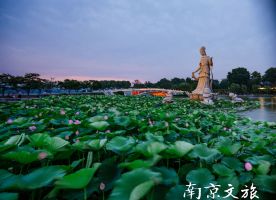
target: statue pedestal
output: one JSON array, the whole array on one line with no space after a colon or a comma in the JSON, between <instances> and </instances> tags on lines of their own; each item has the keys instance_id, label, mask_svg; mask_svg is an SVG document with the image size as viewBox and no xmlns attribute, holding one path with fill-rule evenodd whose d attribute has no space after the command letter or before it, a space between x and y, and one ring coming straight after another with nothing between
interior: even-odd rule
<instances>
[{"instance_id":1,"label":"statue pedestal","mask_svg":"<svg viewBox=\"0 0 276 200\"><path fill-rule=\"evenodd\" d=\"M191 93L189 97L189 98L193 100L197 100L202 101L203 99L203 94L195 94Z\"/></svg>"}]
</instances>

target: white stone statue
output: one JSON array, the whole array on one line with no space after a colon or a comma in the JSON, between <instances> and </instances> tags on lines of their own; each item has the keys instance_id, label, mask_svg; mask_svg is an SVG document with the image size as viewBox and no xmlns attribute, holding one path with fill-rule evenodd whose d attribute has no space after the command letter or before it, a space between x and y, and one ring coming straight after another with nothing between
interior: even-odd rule
<instances>
[{"instance_id":1,"label":"white stone statue","mask_svg":"<svg viewBox=\"0 0 276 200\"><path fill-rule=\"evenodd\" d=\"M193 72L192 73L192 77L196 80L198 80L197 88L194 90L190 96L191 99L194 99L203 100L203 94L211 94L212 92L212 68L213 64L212 57L207 56L205 49L207 49L205 47L201 47L200 50L201 57L199 65L197 69ZM195 77L195 73L198 72L199 72L199 76L197 77Z\"/></svg>"},{"instance_id":2,"label":"white stone statue","mask_svg":"<svg viewBox=\"0 0 276 200\"><path fill-rule=\"evenodd\" d=\"M235 93L229 93L229 96L232 102L233 103L240 102L244 102L244 100L238 97L237 96Z\"/></svg>"}]
</instances>

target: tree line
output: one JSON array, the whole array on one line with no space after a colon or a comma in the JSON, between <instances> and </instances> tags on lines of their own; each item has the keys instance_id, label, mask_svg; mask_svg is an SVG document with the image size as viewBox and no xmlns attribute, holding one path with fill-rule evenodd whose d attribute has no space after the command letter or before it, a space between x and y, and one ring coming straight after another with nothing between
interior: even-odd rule
<instances>
[{"instance_id":1,"label":"tree line","mask_svg":"<svg viewBox=\"0 0 276 200\"><path fill-rule=\"evenodd\" d=\"M46 91L50 94L53 89L58 89L67 90L69 94L73 90L77 91L78 90L96 90L110 88L114 89L115 88L128 88L132 85L129 81L125 81L105 80L101 81L95 80L91 80L81 81L70 79L66 79L63 81L55 81L52 79L50 80L41 78L40 74L36 73L27 73L23 76L15 76L8 74L2 73L0 76L0 84L2 96L3 96L7 90L13 90L17 92L17 93L22 90L26 91L28 97L32 89L33 90L37 90L40 95L42 90Z\"/></svg>"},{"instance_id":2,"label":"tree line","mask_svg":"<svg viewBox=\"0 0 276 200\"><path fill-rule=\"evenodd\" d=\"M7 90L14 90L17 92L23 90L29 95L32 90L37 90L40 94L42 90L48 91L50 94L53 88L67 90L69 94L71 90L85 90L87 91L103 89L117 89L130 88L132 84L128 81L102 80L104 81L92 80L81 81L70 79L66 79L63 81L58 81L43 79L38 73L28 73L23 76L15 76L2 73L0 76L0 84L2 96L3 96ZM233 92L238 94L261 93L276 93L276 68L271 67L262 74L256 71L250 73L245 67L238 67L229 72L228 73L226 78L221 80L212 80L213 89L215 92L224 93ZM148 81L144 83L134 83L133 88L156 88L173 89L187 91L193 91L198 83L190 78L176 78L170 79L163 78L154 84Z\"/></svg>"},{"instance_id":3,"label":"tree line","mask_svg":"<svg viewBox=\"0 0 276 200\"><path fill-rule=\"evenodd\" d=\"M212 83L213 91L221 93L225 93L233 92L239 94L247 94L251 93L255 94L260 93L276 93L276 68L272 67L265 71L264 75L254 70L251 74L245 67L237 67L239 68L232 69L232 71L228 73L226 78L221 80L222 81L217 80L213 80ZM134 87L136 88L149 87L154 87L170 89L175 89L187 91L191 91L196 88L197 82L189 78L183 79L185 78L174 78L170 80L166 79L167 78L163 78L155 83L146 82L143 84L135 84Z\"/></svg>"}]
</instances>

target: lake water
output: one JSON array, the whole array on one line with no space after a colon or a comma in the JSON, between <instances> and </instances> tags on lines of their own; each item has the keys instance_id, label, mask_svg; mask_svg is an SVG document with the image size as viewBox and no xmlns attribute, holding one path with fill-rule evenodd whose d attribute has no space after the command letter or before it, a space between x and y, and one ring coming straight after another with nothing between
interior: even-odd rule
<instances>
[{"instance_id":1,"label":"lake water","mask_svg":"<svg viewBox=\"0 0 276 200\"><path fill-rule=\"evenodd\" d=\"M272 96L274 97L249 97L247 98L252 99L260 102L260 108L252 110L251 110L241 113L242 116L246 116L251 118L256 121L265 121L276 122L276 96Z\"/></svg>"}]
</instances>

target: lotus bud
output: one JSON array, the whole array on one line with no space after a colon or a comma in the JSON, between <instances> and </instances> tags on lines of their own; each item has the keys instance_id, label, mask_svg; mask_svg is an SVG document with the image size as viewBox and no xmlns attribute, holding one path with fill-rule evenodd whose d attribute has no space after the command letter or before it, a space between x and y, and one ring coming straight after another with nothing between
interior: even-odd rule
<instances>
[{"instance_id":1,"label":"lotus bud","mask_svg":"<svg viewBox=\"0 0 276 200\"><path fill-rule=\"evenodd\" d=\"M81 124L81 121L77 120L75 120L74 124L77 125Z\"/></svg>"},{"instance_id":2,"label":"lotus bud","mask_svg":"<svg viewBox=\"0 0 276 200\"><path fill-rule=\"evenodd\" d=\"M246 162L244 166L246 171L251 171L252 169L253 168L251 163L250 162Z\"/></svg>"},{"instance_id":3,"label":"lotus bud","mask_svg":"<svg viewBox=\"0 0 276 200\"><path fill-rule=\"evenodd\" d=\"M30 125L29 130L33 131L36 130L36 126L31 126Z\"/></svg>"},{"instance_id":4,"label":"lotus bud","mask_svg":"<svg viewBox=\"0 0 276 200\"><path fill-rule=\"evenodd\" d=\"M40 160L45 159L47 157L47 153L45 152L41 152L40 154L39 152L38 159Z\"/></svg>"},{"instance_id":5,"label":"lotus bud","mask_svg":"<svg viewBox=\"0 0 276 200\"><path fill-rule=\"evenodd\" d=\"M12 124L13 122L13 120L12 119L8 119L7 122L7 124Z\"/></svg>"},{"instance_id":6,"label":"lotus bud","mask_svg":"<svg viewBox=\"0 0 276 200\"><path fill-rule=\"evenodd\" d=\"M105 189L105 185L102 181L100 185L100 190L104 191L103 190Z\"/></svg>"}]
</instances>

